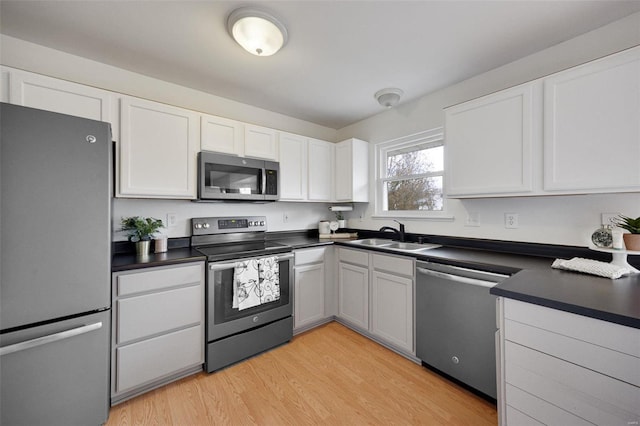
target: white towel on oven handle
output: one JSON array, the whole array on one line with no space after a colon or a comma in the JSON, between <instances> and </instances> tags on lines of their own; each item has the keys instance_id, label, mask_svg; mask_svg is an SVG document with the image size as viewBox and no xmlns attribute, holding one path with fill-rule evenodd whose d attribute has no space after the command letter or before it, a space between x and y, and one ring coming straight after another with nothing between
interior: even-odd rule
<instances>
[{"instance_id":1,"label":"white towel on oven handle","mask_svg":"<svg viewBox=\"0 0 640 426\"><path fill-rule=\"evenodd\" d=\"M279 265L277 257L267 257L269 258L252 259L235 263L232 307L242 310L262 304L274 301L280 299L279 276Z\"/></svg>"}]
</instances>

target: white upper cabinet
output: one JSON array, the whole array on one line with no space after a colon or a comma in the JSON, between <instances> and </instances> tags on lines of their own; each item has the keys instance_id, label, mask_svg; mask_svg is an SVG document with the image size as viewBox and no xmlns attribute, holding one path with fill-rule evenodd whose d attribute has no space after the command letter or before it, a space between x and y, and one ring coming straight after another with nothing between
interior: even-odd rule
<instances>
[{"instance_id":1,"label":"white upper cabinet","mask_svg":"<svg viewBox=\"0 0 640 426\"><path fill-rule=\"evenodd\" d=\"M446 192L448 196L510 195L530 193L533 189L532 177L534 125L540 122L540 112L536 105L536 94L539 98L539 83L535 82L518 86L445 109L446 141Z\"/></svg>"},{"instance_id":2,"label":"white upper cabinet","mask_svg":"<svg viewBox=\"0 0 640 426\"><path fill-rule=\"evenodd\" d=\"M308 177L307 156L307 138L297 135L281 132L279 135L280 159L280 200L287 201L303 201L307 199L307 181Z\"/></svg>"},{"instance_id":3,"label":"white upper cabinet","mask_svg":"<svg viewBox=\"0 0 640 426\"><path fill-rule=\"evenodd\" d=\"M3 72L8 78L8 102L14 104L76 116L96 120L112 123L112 134L117 136L117 126L113 123L115 103L113 93L92 87L50 77L9 68L3 68Z\"/></svg>"},{"instance_id":4,"label":"white upper cabinet","mask_svg":"<svg viewBox=\"0 0 640 426\"><path fill-rule=\"evenodd\" d=\"M242 123L222 117L213 116L204 114L201 118L201 150L212 151L229 154L242 155L243 151L244 130Z\"/></svg>"},{"instance_id":5,"label":"white upper cabinet","mask_svg":"<svg viewBox=\"0 0 640 426\"><path fill-rule=\"evenodd\" d=\"M265 159L274 161L278 161L278 153L277 132L272 129L248 124L244 124L244 156Z\"/></svg>"},{"instance_id":6,"label":"white upper cabinet","mask_svg":"<svg viewBox=\"0 0 640 426\"><path fill-rule=\"evenodd\" d=\"M369 202L369 143L358 139L349 139L335 145L335 200L344 202L348 201L353 202Z\"/></svg>"},{"instance_id":7,"label":"white upper cabinet","mask_svg":"<svg viewBox=\"0 0 640 426\"><path fill-rule=\"evenodd\" d=\"M177 198L194 199L196 195L197 155L200 137L199 127L200 115L196 112L132 97L122 97L121 102L121 138L119 151L120 165L120 175L118 196L125 197L158 198Z\"/></svg>"},{"instance_id":8,"label":"white upper cabinet","mask_svg":"<svg viewBox=\"0 0 640 426\"><path fill-rule=\"evenodd\" d=\"M523 196L622 192L639 191L640 184L640 46L515 87L445 109L446 129L446 195L453 198Z\"/></svg>"},{"instance_id":9,"label":"white upper cabinet","mask_svg":"<svg viewBox=\"0 0 640 426\"><path fill-rule=\"evenodd\" d=\"M308 200L313 201L332 201L333 197L333 161L335 144L317 139L308 139Z\"/></svg>"},{"instance_id":10,"label":"white upper cabinet","mask_svg":"<svg viewBox=\"0 0 640 426\"><path fill-rule=\"evenodd\" d=\"M640 48L635 48L561 72L544 79L544 191L600 192L604 190L633 191L640 189Z\"/></svg>"}]
</instances>

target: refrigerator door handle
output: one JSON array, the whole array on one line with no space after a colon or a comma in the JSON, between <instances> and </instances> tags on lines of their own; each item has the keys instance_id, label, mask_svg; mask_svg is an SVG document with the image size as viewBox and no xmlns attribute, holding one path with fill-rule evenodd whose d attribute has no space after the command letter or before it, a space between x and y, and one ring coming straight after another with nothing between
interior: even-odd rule
<instances>
[{"instance_id":1,"label":"refrigerator door handle","mask_svg":"<svg viewBox=\"0 0 640 426\"><path fill-rule=\"evenodd\" d=\"M103 325L102 322L97 322L57 333L22 342L0 348L0 356L2 356L47 344L66 339L100 329Z\"/></svg>"}]
</instances>

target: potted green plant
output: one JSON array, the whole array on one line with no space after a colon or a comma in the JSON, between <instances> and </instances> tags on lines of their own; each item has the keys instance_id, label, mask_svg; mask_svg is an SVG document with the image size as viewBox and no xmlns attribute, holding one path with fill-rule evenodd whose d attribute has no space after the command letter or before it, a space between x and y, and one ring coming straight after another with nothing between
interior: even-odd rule
<instances>
[{"instance_id":1,"label":"potted green plant","mask_svg":"<svg viewBox=\"0 0 640 426\"><path fill-rule=\"evenodd\" d=\"M337 220L339 224L339 228L345 228L346 226L346 220L344 219L344 215L342 211L335 211L336 220Z\"/></svg>"},{"instance_id":2,"label":"potted green plant","mask_svg":"<svg viewBox=\"0 0 640 426\"><path fill-rule=\"evenodd\" d=\"M149 217L145 218L138 216L132 217L125 217L121 219L122 231L128 231L128 240L136 244L136 253L140 256L145 256L149 254L150 241L155 233L164 226L161 220Z\"/></svg>"},{"instance_id":3,"label":"potted green plant","mask_svg":"<svg viewBox=\"0 0 640 426\"><path fill-rule=\"evenodd\" d=\"M640 251L640 217L634 218L629 217L622 215L620 215L612 222L618 227L626 230L630 232L623 234L624 243L627 250L636 251Z\"/></svg>"}]
</instances>

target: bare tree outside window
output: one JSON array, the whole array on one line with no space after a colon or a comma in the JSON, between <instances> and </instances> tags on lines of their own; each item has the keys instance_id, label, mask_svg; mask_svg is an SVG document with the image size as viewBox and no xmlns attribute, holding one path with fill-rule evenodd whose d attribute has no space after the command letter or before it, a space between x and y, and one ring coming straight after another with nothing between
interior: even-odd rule
<instances>
[{"instance_id":1,"label":"bare tree outside window","mask_svg":"<svg viewBox=\"0 0 640 426\"><path fill-rule=\"evenodd\" d=\"M428 147L413 147L413 150L408 150L389 152L387 156L385 187L386 201L386 210L393 211L441 211L443 207L443 147L440 145Z\"/></svg>"}]
</instances>

